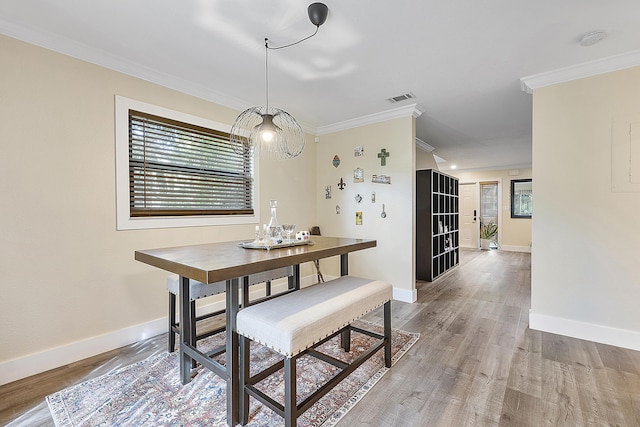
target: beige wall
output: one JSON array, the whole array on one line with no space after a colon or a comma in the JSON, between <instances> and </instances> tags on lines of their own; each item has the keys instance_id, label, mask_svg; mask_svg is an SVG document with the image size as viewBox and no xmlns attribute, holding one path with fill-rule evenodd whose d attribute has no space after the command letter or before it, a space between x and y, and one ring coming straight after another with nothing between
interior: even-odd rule
<instances>
[{"instance_id":1,"label":"beige wall","mask_svg":"<svg viewBox=\"0 0 640 427\"><path fill-rule=\"evenodd\" d=\"M629 69L551 86L535 90L533 96L533 173L534 194L531 328L539 329L640 350L640 261L638 246L640 239L639 213L640 209L640 192L613 193L611 176L612 122L616 117L640 112L640 67Z\"/></svg>"},{"instance_id":2,"label":"beige wall","mask_svg":"<svg viewBox=\"0 0 640 427\"><path fill-rule=\"evenodd\" d=\"M350 259L363 260L350 268L349 272L360 276L387 280L394 285L394 298L406 301L415 301L415 273L413 265L413 235L415 168L414 163L415 138L414 133L414 118L405 117L321 136L316 149L318 223L324 235L347 236L377 239L377 248L352 254ZM391 176L391 185L371 182L371 174L383 174ZM365 183L353 183L353 172L356 167L364 168ZM386 161L386 166L382 166L377 155L383 147L391 154ZM363 225L355 225L355 211L363 211ZM354 157L354 147L363 145L364 156ZM325 188L327 184L331 186L332 199L325 199ZM334 275L338 275L337 264L325 266ZM336 154L341 160L339 167L333 167L332 160ZM337 187L341 177L347 183L343 191ZM364 199L358 205L354 197L359 193ZM386 219L381 218L382 204L385 204ZM376 203L371 203L371 191L376 193ZM336 205L340 205L340 214L336 214Z\"/></svg>"},{"instance_id":3,"label":"beige wall","mask_svg":"<svg viewBox=\"0 0 640 427\"><path fill-rule=\"evenodd\" d=\"M429 169L439 170L438 166L433 155L433 153L429 152L425 152L424 150L416 148L415 153L416 151L416 170Z\"/></svg>"},{"instance_id":4,"label":"beige wall","mask_svg":"<svg viewBox=\"0 0 640 427\"><path fill-rule=\"evenodd\" d=\"M114 98L116 94L190 114L230 124L238 112L122 74L8 38L0 36L2 63L0 70L0 143L2 147L0 166L1 223L0 270L2 295L0 299L0 371L8 375L22 367L11 360L24 357L46 369L48 363L64 363L70 345L78 355L95 354L164 330L165 324L153 321L165 317L167 309L166 273L135 261L132 254L137 249L251 238L255 225L116 231L114 140ZM278 220L304 225L315 223L315 146L310 136L303 155L285 164L261 164L260 186L262 222L269 221L268 201L273 197L279 201Z\"/></svg>"},{"instance_id":5,"label":"beige wall","mask_svg":"<svg viewBox=\"0 0 640 427\"><path fill-rule=\"evenodd\" d=\"M486 182L498 182L502 205L501 216L499 219L499 242L502 249L505 250L527 252L531 251L532 231L532 220L525 218L511 218L511 213L510 209L511 197L510 192L511 180L516 179L525 179L533 177L531 168L524 169L513 169L511 170L514 175L510 175L508 170L498 170L467 172L463 171L446 171L450 174L459 178L461 183ZM535 195L534 195L534 212L536 208Z\"/></svg>"}]
</instances>

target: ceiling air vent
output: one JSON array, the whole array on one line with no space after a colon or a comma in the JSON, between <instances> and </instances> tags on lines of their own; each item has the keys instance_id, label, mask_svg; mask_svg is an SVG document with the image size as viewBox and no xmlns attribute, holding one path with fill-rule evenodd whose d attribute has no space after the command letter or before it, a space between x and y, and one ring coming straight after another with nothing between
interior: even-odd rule
<instances>
[{"instance_id":1,"label":"ceiling air vent","mask_svg":"<svg viewBox=\"0 0 640 427\"><path fill-rule=\"evenodd\" d=\"M404 94L397 96L395 96L387 99L392 103L395 103L400 102L406 100L416 98L414 97L416 96L409 92L409 93Z\"/></svg>"}]
</instances>

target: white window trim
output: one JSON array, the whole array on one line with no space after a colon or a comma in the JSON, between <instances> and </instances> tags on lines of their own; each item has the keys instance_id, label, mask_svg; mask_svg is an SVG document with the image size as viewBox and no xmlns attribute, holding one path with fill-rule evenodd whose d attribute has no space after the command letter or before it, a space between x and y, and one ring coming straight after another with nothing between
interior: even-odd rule
<instances>
[{"instance_id":1,"label":"white window trim","mask_svg":"<svg viewBox=\"0 0 640 427\"><path fill-rule=\"evenodd\" d=\"M181 216L156 218L130 217L129 194L129 117L128 113L130 109L184 122L220 131L229 132L232 126L199 117L116 95L115 100L115 137L116 171L116 200L117 230L127 230L203 226L230 225L257 224L260 217L259 206L259 161L254 161L254 182L253 191L254 211L252 215Z\"/></svg>"}]
</instances>

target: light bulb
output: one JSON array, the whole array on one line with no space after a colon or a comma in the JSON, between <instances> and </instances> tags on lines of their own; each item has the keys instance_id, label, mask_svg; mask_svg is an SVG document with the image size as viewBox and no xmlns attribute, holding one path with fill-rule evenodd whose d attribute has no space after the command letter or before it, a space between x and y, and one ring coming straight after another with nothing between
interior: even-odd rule
<instances>
[{"instance_id":1,"label":"light bulb","mask_svg":"<svg viewBox=\"0 0 640 427\"><path fill-rule=\"evenodd\" d=\"M259 126L259 132L258 134L260 139L264 142L270 142L274 140L276 135L275 136L276 127L273 121L273 115L267 114L263 114L263 122Z\"/></svg>"},{"instance_id":2,"label":"light bulb","mask_svg":"<svg viewBox=\"0 0 640 427\"><path fill-rule=\"evenodd\" d=\"M271 142L274 138L274 133L273 131L269 129L265 129L260 132L260 138L265 142Z\"/></svg>"}]
</instances>

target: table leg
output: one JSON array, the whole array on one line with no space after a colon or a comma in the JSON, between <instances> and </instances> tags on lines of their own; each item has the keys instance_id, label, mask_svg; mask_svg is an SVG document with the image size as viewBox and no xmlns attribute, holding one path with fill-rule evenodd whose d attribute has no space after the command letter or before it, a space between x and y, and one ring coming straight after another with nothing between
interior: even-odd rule
<instances>
[{"instance_id":1,"label":"table leg","mask_svg":"<svg viewBox=\"0 0 640 427\"><path fill-rule=\"evenodd\" d=\"M350 332L351 332L349 328L346 328L341 334L340 342L341 340L341 346L346 352L350 352L350 340L351 336ZM341 276L348 275L348 254L342 254L340 257L340 272Z\"/></svg>"},{"instance_id":2,"label":"table leg","mask_svg":"<svg viewBox=\"0 0 640 427\"><path fill-rule=\"evenodd\" d=\"M179 291L180 305L180 346L179 353L181 378L182 384L186 384L190 382L191 378L192 358L183 350L188 346L193 346L191 328L195 326L191 324L192 314L192 304L190 304L190 294L189 278L180 276L180 287Z\"/></svg>"},{"instance_id":3,"label":"table leg","mask_svg":"<svg viewBox=\"0 0 640 427\"><path fill-rule=\"evenodd\" d=\"M236 316L239 310L239 279L226 280L226 351L227 389L227 425L234 427L239 423L239 405L241 397L239 383L239 338L236 329Z\"/></svg>"},{"instance_id":4,"label":"table leg","mask_svg":"<svg viewBox=\"0 0 640 427\"><path fill-rule=\"evenodd\" d=\"M348 275L348 254L344 254L340 255L340 270L341 276Z\"/></svg>"}]
</instances>

